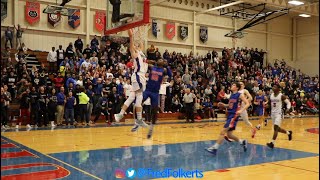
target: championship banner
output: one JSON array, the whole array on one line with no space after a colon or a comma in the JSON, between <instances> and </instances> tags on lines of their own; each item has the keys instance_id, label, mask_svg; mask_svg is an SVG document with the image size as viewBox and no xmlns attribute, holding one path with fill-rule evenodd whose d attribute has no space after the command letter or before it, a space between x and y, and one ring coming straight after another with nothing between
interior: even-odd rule
<instances>
[{"instance_id":1,"label":"championship banner","mask_svg":"<svg viewBox=\"0 0 320 180\"><path fill-rule=\"evenodd\" d=\"M173 38L175 35L175 23L167 23L166 26L166 33L165 34L168 39L173 39Z\"/></svg>"},{"instance_id":2,"label":"championship banner","mask_svg":"<svg viewBox=\"0 0 320 180\"><path fill-rule=\"evenodd\" d=\"M26 15L26 21L30 24L32 25L33 24L39 21L40 19L40 3L36 2L32 2L26 1L26 12L25 17Z\"/></svg>"},{"instance_id":3,"label":"championship banner","mask_svg":"<svg viewBox=\"0 0 320 180\"><path fill-rule=\"evenodd\" d=\"M68 14L71 14L71 16L68 16L68 23L71 27L75 29L76 28L80 25L80 9L68 9Z\"/></svg>"},{"instance_id":4,"label":"championship banner","mask_svg":"<svg viewBox=\"0 0 320 180\"><path fill-rule=\"evenodd\" d=\"M201 26L200 29L200 39L203 43L207 42L208 38L208 28L207 27Z\"/></svg>"},{"instance_id":5,"label":"championship banner","mask_svg":"<svg viewBox=\"0 0 320 180\"><path fill-rule=\"evenodd\" d=\"M1 0L1 21L3 21L7 16L7 0Z\"/></svg>"},{"instance_id":6,"label":"championship banner","mask_svg":"<svg viewBox=\"0 0 320 180\"><path fill-rule=\"evenodd\" d=\"M106 23L106 15L104 11L96 11L95 16L95 26L97 30L101 32L102 31L105 29Z\"/></svg>"},{"instance_id":7,"label":"championship banner","mask_svg":"<svg viewBox=\"0 0 320 180\"><path fill-rule=\"evenodd\" d=\"M50 14L49 12L48 16L48 20L49 24L50 24L54 27L58 26L61 22L61 14Z\"/></svg>"},{"instance_id":8,"label":"championship banner","mask_svg":"<svg viewBox=\"0 0 320 180\"><path fill-rule=\"evenodd\" d=\"M188 37L188 25L180 25L179 28L180 33L179 31L180 38L183 40L186 40Z\"/></svg>"},{"instance_id":9,"label":"championship banner","mask_svg":"<svg viewBox=\"0 0 320 180\"><path fill-rule=\"evenodd\" d=\"M152 20L152 33L157 39L158 31L158 25L156 21L157 20Z\"/></svg>"}]
</instances>

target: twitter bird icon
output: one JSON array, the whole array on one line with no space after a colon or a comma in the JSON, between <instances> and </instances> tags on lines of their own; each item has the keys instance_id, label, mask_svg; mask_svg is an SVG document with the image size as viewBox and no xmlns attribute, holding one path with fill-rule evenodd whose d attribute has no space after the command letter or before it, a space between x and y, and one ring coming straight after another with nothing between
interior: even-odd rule
<instances>
[{"instance_id":1,"label":"twitter bird icon","mask_svg":"<svg viewBox=\"0 0 320 180\"><path fill-rule=\"evenodd\" d=\"M136 171L132 168L128 168L130 169L127 169L126 173L127 177L133 179L136 175Z\"/></svg>"}]
</instances>

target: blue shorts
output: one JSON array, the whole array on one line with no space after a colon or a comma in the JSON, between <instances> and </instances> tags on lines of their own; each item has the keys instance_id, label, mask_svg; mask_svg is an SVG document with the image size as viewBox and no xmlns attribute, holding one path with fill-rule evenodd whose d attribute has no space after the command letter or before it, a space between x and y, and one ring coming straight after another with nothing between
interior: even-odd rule
<instances>
[{"instance_id":1,"label":"blue shorts","mask_svg":"<svg viewBox=\"0 0 320 180\"><path fill-rule=\"evenodd\" d=\"M258 108L257 107L256 112L258 116L263 116L264 114L264 109L262 108Z\"/></svg>"},{"instance_id":2,"label":"blue shorts","mask_svg":"<svg viewBox=\"0 0 320 180\"><path fill-rule=\"evenodd\" d=\"M158 107L158 105L159 93L155 93L147 90L143 92L143 103L146 99L150 98L151 106L154 107Z\"/></svg>"},{"instance_id":3,"label":"blue shorts","mask_svg":"<svg viewBox=\"0 0 320 180\"><path fill-rule=\"evenodd\" d=\"M229 128L229 131L235 130L237 123L239 119L239 115L235 114L228 114L226 124L225 122L224 128Z\"/></svg>"}]
</instances>

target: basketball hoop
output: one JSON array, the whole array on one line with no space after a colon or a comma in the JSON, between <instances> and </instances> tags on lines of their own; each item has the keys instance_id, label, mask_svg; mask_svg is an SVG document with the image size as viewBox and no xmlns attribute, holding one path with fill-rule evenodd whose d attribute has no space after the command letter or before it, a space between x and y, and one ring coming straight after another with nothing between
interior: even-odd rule
<instances>
[{"instance_id":1,"label":"basketball hoop","mask_svg":"<svg viewBox=\"0 0 320 180\"><path fill-rule=\"evenodd\" d=\"M133 36L134 44L137 45L143 43L147 38L149 29L151 28L151 24L150 23L145 25L144 25L133 28Z\"/></svg>"}]
</instances>

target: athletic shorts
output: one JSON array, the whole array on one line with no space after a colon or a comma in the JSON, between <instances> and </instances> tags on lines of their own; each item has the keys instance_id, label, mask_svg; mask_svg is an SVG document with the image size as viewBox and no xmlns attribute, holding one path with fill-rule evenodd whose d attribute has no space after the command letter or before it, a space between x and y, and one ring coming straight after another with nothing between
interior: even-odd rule
<instances>
[{"instance_id":1,"label":"athletic shorts","mask_svg":"<svg viewBox=\"0 0 320 180\"><path fill-rule=\"evenodd\" d=\"M262 108L258 108L257 107L256 112L258 116L263 116L264 114L264 109Z\"/></svg>"},{"instance_id":2,"label":"athletic shorts","mask_svg":"<svg viewBox=\"0 0 320 180\"><path fill-rule=\"evenodd\" d=\"M271 118L274 125L278 125L280 127L282 120L282 114L280 113L271 113Z\"/></svg>"},{"instance_id":3,"label":"athletic shorts","mask_svg":"<svg viewBox=\"0 0 320 180\"><path fill-rule=\"evenodd\" d=\"M150 98L151 106L154 107L158 107L158 103L159 93L157 93L146 90L146 91L143 92L143 103L146 99Z\"/></svg>"},{"instance_id":4,"label":"athletic shorts","mask_svg":"<svg viewBox=\"0 0 320 180\"><path fill-rule=\"evenodd\" d=\"M229 128L229 131L235 130L237 123L239 119L239 115L235 114L228 114L226 124L225 122L224 128Z\"/></svg>"},{"instance_id":5,"label":"athletic shorts","mask_svg":"<svg viewBox=\"0 0 320 180\"><path fill-rule=\"evenodd\" d=\"M146 79L145 75L144 75L137 73L133 73L131 77L132 87L132 91L136 91L142 89L140 90L144 91L146 87Z\"/></svg>"}]
</instances>

